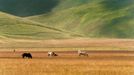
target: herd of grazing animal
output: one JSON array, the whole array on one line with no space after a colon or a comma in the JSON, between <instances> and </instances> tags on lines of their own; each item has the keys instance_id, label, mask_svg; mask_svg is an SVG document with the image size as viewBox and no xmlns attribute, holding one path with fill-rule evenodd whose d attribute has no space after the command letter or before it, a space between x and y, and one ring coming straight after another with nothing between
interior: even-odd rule
<instances>
[{"instance_id":1,"label":"herd of grazing animal","mask_svg":"<svg viewBox=\"0 0 134 75\"><path fill-rule=\"evenodd\" d=\"M22 58L25 58L32 59L32 54L30 53L23 53L22 56ZM88 56L88 53L85 51L78 50L78 55L81 56ZM59 55L54 52L50 51L48 53L48 57L54 57ZM15 52L15 51L14 50L14 52Z\"/></svg>"}]
</instances>

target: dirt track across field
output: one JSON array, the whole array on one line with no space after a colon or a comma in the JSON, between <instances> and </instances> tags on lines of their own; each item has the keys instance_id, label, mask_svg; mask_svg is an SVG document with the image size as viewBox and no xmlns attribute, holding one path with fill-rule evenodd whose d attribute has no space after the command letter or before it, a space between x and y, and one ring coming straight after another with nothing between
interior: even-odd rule
<instances>
[{"instance_id":1,"label":"dirt track across field","mask_svg":"<svg viewBox=\"0 0 134 75\"><path fill-rule=\"evenodd\" d=\"M61 50L65 51L69 51L67 50L73 51L69 49L64 49L67 48L85 48L89 50L101 50L99 49L105 50L103 49L108 50L113 50L118 49L116 50L122 49L120 50L124 49L129 50L134 50L134 40L132 39L69 39L53 40L23 40L17 39L5 40L1 40L0 38L0 51L2 50L6 51L4 50L8 50L11 48L35 48L32 50L36 50L37 47L38 50L38 52L40 47L40 51L44 51L44 48L65 48ZM8 47L9 49L7 49Z\"/></svg>"},{"instance_id":2,"label":"dirt track across field","mask_svg":"<svg viewBox=\"0 0 134 75\"><path fill-rule=\"evenodd\" d=\"M35 59L70 59L68 60L73 59L83 59L98 60L134 60L134 51L88 51L86 52L90 55L87 57L83 57L85 56L80 57L78 56L77 51L54 51L59 55L56 57L49 57L47 56L47 52L45 51L29 51L32 55L34 60ZM21 55L27 51L19 51L15 52L5 51L1 51L0 54L0 58L12 59L16 59L17 58L21 59L22 56Z\"/></svg>"}]
</instances>

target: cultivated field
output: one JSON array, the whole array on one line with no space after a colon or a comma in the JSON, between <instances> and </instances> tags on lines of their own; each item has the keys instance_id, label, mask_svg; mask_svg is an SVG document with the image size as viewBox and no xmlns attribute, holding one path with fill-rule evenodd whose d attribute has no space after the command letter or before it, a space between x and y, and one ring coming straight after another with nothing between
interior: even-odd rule
<instances>
[{"instance_id":1,"label":"cultivated field","mask_svg":"<svg viewBox=\"0 0 134 75\"><path fill-rule=\"evenodd\" d=\"M24 51L11 52L3 51L4 52L0 52L0 75L134 75L134 52L132 51L88 51L89 55L89 57L83 57L85 56L80 57L78 56L76 51L55 51L60 55L57 57L47 57L47 52L43 51L35 51L31 52L33 56L33 59L23 59L22 60L21 55Z\"/></svg>"},{"instance_id":2,"label":"cultivated field","mask_svg":"<svg viewBox=\"0 0 134 75\"><path fill-rule=\"evenodd\" d=\"M134 75L134 45L134 40L130 39L81 39L71 39L63 40L65 39L59 40L20 40L14 39L6 40L6 39L0 41L0 75ZM83 57L79 57L77 53L77 50L86 50L90 56L86 57L82 56ZM21 55L25 52L29 52L33 55L33 59L22 59ZM56 57L48 57L47 54L48 51L54 51L60 56ZM15 52L13 52L14 50L15 48Z\"/></svg>"},{"instance_id":3,"label":"cultivated field","mask_svg":"<svg viewBox=\"0 0 134 75\"><path fill-rule=\"evenodd\" d=\"M123 51L121 50L133 51L134 49L134 40L132 39L69 39L53 40L34 40L18 39L4 39L0 40L0 51L13 51L15 49L18 51L71 51L80 50L78 49L83 50L106 50L104 51L113 50L119 50Z\"/></svg>"}]
</instances>

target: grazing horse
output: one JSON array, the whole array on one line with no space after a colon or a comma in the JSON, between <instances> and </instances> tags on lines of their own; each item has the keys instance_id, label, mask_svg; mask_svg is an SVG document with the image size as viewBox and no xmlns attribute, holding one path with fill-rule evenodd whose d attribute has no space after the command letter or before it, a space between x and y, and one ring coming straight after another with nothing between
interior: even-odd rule
<instances>
[{"instance_id":1,"label":"grazing horse","mask_svg":"<svg viewBox=\"0 0 134 75\"><path fill-rule=\"evenodd\" d=\"M59 55L54 52L48 52L48 56L57 56Z\"/></svg>"},{"instance_id":2,"label":"grazing horse","mask_svg":"<svg viewBox=\"0 0 134 75\"><path fill-rule=\"evenodd\" d=\"M23 53L22 56L22 58L29 58L27 59L31 58L32 60L32 55L29 53Z\"/></svg>"},{"instance_id":3,"label":"grazing horse","mask_svg":"<svg viewBox=\"0 0 134 75\"><path fill-rule=\"evenodd\" d=\"M82 56L88 56L88 53L85 51L78 50L78 55L80 56L84 55Z\"/></svg>"}]
</instances>

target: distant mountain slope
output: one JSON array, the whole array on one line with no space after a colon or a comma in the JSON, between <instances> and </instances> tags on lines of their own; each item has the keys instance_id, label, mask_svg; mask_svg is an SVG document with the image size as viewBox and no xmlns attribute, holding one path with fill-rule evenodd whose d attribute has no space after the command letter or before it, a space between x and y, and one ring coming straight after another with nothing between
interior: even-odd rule
<instances>
[{"instance_id":1,"label":"distant mountain slope","mask_svg":"<svg viewBox=\"0 0 134 75\"><path fill-rule=\"evenodd\" d=\"M54 11L58 11L70 8L78 6L85 4L95 2L93 1L98 1L96 0L59 0L59 2L57 6L54 6L56 7L52 10Z\"/></svg>"},{"instance_id":2,"label":"distant mountain slope","mask_svg":"<svg viewBox=\"0 0 134 75\"><path fill-rule=\"evenodd\" d=\"M59 0L0 0L0 11L1 11L12 14L18 16L24 16L22 17L36 15L46 13L51 12L56 5L57 7L57 5L59 2Z\"/></svg>"},{"instance_id":3,"label":"distant mountain slope","mask_svg":"<svg viewBox=\"0 0 134 75\"><path fill-rule=\"evenodd\" d=\"M0 36L3 37L13 38L24 39L60 39L67 38L71 38L71 34L58 29L53 28L45 26L44 24L44 26L35 22L30 21L25 19L23 19L19 17L17 17L3 13L4 12L0 12Z\"/></svg>"},{"instance_id":4,"label":"distant mountain slope","mask_svg":"<svg viewBox=\"0 0 134 75\"><path fill-rule=\"evenodd\" d=\"M72 2L75 0L66 0L60 3L59 6L56 7L54 12L42 15L30 17L28 19L42 23L52 27L63 29L69 31L76 32L79 34L84 34L85 37L90 37L101 38L99 37L106 38L134 38L134 0L95 0L91 2L90 1L92 0L87 0L90 2L88 2L83 3L82 1L84 0L79 0L78 5L74 2L74 6L68 3L63 3L68 1ZM67 5L68 4L68 6L72 6L71 7L67 7ZM82 3L81 5L81 1Z\"/></svg>"},{"instance_id":5,"label":"distant mountain slope","mask_svg":"<svg viewBox=\"0 0 134 75\"><path fill-rule=\"evenodd\" d=\"M95 0L0 0L0 11L1 11L11 14L18 16L26 17L29 16L38 15L51 12L53 11L57 11L58 9L58 11L64 9L69 8L83 4L94 1Z\"/></svg>"}]
</instances>

